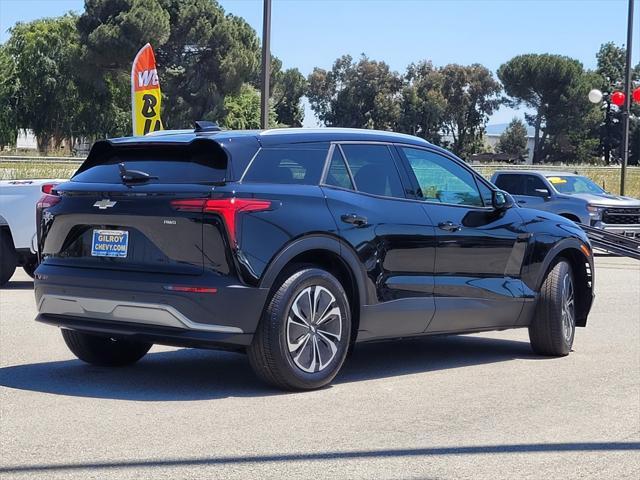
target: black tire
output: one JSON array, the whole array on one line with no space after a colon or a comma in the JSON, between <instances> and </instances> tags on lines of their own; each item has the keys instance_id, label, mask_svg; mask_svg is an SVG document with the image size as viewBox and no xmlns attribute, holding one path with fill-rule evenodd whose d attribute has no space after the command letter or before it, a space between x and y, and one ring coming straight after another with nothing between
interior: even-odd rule
<instances>
[{"instance_id":1,"label":"black tire","mask_svg":"<svg viewBox=\"0 0 640 480\"><path fill-rule=\"evenodd\" d=\"M535 353L548 356L567 356L571 351L575 335L575 285L570 264L565 260L559 260L548 273L542 285L535 316L529 327L529 337L532 348ZM567 300L570 294L571 300Z\"/></svg>"},{"instance_id":2,"label":"black tire","mask_svg":"<svg viewBox=\"0 0 640 480\"><path fill-rule=\"evenodd\" d=\"M315 268L305 268L294 273L283 281L273 295L267 305L247 353L253 370L264 381L273 386L287 390L310 390L320 388L327 385L334 379L343 364L348 350L351 333L351 319L348 299L340 282L331 274L323 270ZM309 307L314 311L313 302L318 313L304 312L300 305L305 294L309 295ZM290 350L296 345L301 345L299 349ZM300 316L292 312L297 311L304 315ZM304 317L313 319L308 323ZM302 340L307 336L307 344ZM326 363L323 367L323 356Z\"/></svg>"},{"instance_id":3,"label":"black tire","mask_svg":"<svg viewBox=\"0 0 640 480\"><path fill-rule=\"evenodd\" d=\"M18 261L18 256L14 246L13 242L9 233L5 228L0 231L0 287L4 286L14 274Z\"/></svg>"},{"instance_id":4,"label":"black tire","mask_svg":"<svg viewBox=\"0 0 640 480\"><path fill-rule=\"evenodd\" d=\"M103 336L98 336L65 329L62 329L62 336L67 346L76 357L85 362L93 365L115 367L130 365L141 359L148 351L153 344L133 341L125 339L115 339Z\"/></svg>"}]
</instances>

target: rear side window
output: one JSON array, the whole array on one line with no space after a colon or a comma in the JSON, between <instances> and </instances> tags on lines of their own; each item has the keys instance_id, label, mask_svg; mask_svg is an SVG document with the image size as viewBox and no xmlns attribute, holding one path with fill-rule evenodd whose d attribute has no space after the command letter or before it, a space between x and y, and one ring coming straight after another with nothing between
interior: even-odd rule
<instances>
[{"instance_id":1,"label":"rear side window","mask_svg":"<svg viewBox=\"0 0 640 480\"><path fill-rule=\"evenodd\" d=\"M268 147L260 150L249 166L242 179L242 182L286 184L296 184L317 185L320 179L328 151L328 144L316 144L318 145L277 147Z\"/></svg>"},{"instance_id":2,"label":"rear side window","mask_svg":"<svg viewBox=\"0 0 640 480\"><path fill-rule=\"evenodd\" d=\"M388 147L384 145L360 144L343 144L342 148L353 177L356 189L362 192L378 195L404 198L404 192L400 177L393 158Z\"/></svg>"},{"instance_id":3,"label":"rear side window","mask_svg":"<svg viewBox=\"0 0 640 480\"><path fill-rule=\"evenodd\" d=\"M330 165L327 174L325 182L326 185L330 185L347 189L354 189L353 184L344 159L340 150L339 147L336 146L333 152Z\"/></svg>"},{"instance_id":4,"label":"rear side window","mask_svg":"<svg viewBox=\"0 0 640 480\"><path fill-rule=\"evenodd\" d=\"M171 184L188 183L213 183L223 181L227 174L227 157L223 150L215 145L208 142L204 143L187 145L137 146L108 148L102 153L94 157L90 156L71 179L75 182L92 183L121 183L119 163L124 163L126 170L135 170L144 172L154 178L145 183Z\"/></svg>"},{"instance_id":5,"label":"rear side window","mask_svg":"<svg viewBox=\"0 0 640 480\"><path fill-rule=\"evenodd\" d=\"M511 174L502 174L497 177L495 184L498 188L507 192L514 195L525 195L524 183L521 175Z\"/></svg>"}]
</instances>

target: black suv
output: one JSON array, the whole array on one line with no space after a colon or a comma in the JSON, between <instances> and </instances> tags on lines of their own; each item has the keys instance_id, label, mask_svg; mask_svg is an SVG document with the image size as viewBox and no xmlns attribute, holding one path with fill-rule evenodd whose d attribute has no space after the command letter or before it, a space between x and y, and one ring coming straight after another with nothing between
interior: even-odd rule
<instances>
[{"instance_id":1,"label":"black suv","mask_svg":"<svg viewBox=\"0 0 640 480\"><path fill-rule=\"evenodd\" d=\"M340 369L350 349L358 342L448 333L464 333L528 327L533 350L544 355L567 355L573 345L575 326L585 326L593 297L593 259L587 236L575 223L554 214L516 207L508 194L502 193L454 155L415 137L385 132L350 129L285 129L262 131L221 131L216 126L199 123L195 131L168 131L140 137L98 141L71 180L56 187L41 215L40 253L42 262L36 271L35 290L40 322L60 326L68 347L80 359L93 364L111 366L130 364L142 358L153 344L246 351L256 373L267 382L285 389L314 389L330 383Z\"/></svg>"}]
</instances>

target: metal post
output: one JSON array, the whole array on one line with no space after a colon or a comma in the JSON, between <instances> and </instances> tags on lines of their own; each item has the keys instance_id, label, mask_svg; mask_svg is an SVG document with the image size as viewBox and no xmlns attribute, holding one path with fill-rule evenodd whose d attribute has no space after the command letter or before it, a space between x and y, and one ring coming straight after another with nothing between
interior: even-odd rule
<instances>
[{"instance_id":1,"label":"metal post","mask_svg":"<svg viewBox=\"0 0 640 480\"><path fill-rule=\"evenodd\" d=\"M262 68L261 72L262 76L261 89L261 128L265 129L269 127L269 100L270 64L270 40L271 18L271 0L264 0L263 13L262 58Z\"/></svg>"},{"instance_id":2,"label":"metal post","mask_svg":"<svg viewBox=\"0 0 640 480\"><path fill-rule=\"evenodd\" d=\"M625 82L624 86L625 100L622 115L622 159L620 189L620 194L625 195L626 171L629 152L629 125L631 98L631 74L633 25L634 0L629 1L627 36L626 51Z\"/></svg>"}]
</instances>

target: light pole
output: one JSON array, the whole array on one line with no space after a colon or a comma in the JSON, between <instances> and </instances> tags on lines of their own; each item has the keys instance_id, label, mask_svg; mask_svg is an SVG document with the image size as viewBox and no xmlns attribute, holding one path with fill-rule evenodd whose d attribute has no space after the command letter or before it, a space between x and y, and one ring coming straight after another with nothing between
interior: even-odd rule
<instances>
[{"instance_id":1,"label":"light pole","mask_svg":"<svg viewBox=\"0 0 640 480\"><path fill-rule=\"evenodd\" d=\"M629 150L629 123L631 99L631 85L632 81L631 74L632 49L634 0L629 0L626 52L625 78L624 89L625 99L622 114L622 160L620 186L620 194L625 195L626 172Z\"/></svg>"},{"instance_id":2,"label":"light pole","mask_svg":"<svg viewBox=\"0 0 640 480\"><path fill-rule=\"evenodd\" d=\"M614 88L621 86L619 81L615 86L610 87L604 92L597 89L592 89L588 94L588 98L591 103L597 104L605 103L605 115L604 130L601 134L604 138L603 142L605 162L611 164L611 150L617 145L621 145L617 142L612 142L612 131L617 131L616 126L620 124L619 122L614 122L612 109L612 105L616 106L621 113L628 97L631 97L631 101L640 103L640 88L636 88L631 95L627 96L621 91ZM621 156L624 154L621 150Z\"/></svg>"},{"instance_id":3,"label":"light pole","mask_svg":"<svg viewBox=\"0 0 640 480\"><path fill-rule=\"evenodd\" d=\"M270 80L270 41L271 19L271 0L264 0L263 11L262 59L261 70L262 79L261 84L261 118L260 122L262 130L268 128L269 120L269 94L270 88L269 84Z\"/></svg>"}]
</instances>

